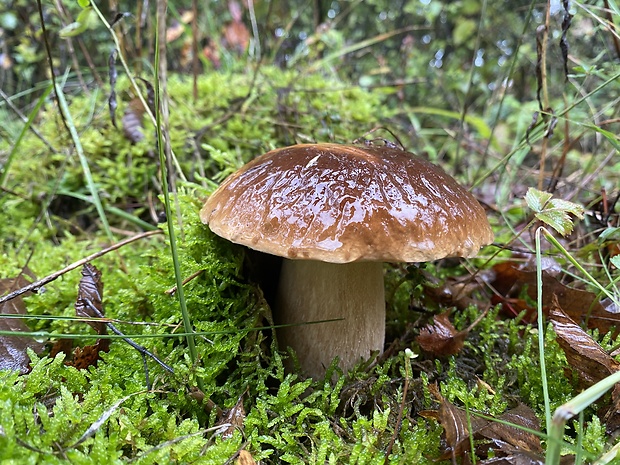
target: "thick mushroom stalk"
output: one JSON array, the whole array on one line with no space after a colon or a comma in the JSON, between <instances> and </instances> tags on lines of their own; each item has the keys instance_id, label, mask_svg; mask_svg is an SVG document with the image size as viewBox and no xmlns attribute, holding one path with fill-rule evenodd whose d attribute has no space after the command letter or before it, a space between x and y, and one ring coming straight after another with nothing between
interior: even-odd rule
<instances>
[{"instance_id":1,"label":"thick mushroom stalk","mask_svg":"<svg viewBox=\"0 0 620 465\"><path fill-rule=\"evenodd\" d=\"M382 351L385 337L385 309L383 268L381 262L357 262L345 264L338 264L309 260L292 260L284 259L276 305L277 324L303 324L278 329L277 335L280 346L293 348L306 375L321 377L334 358L340 357L339 366L346 372L362 360L368 359L373 351ZM340 320L313 324L305 324L332 319Z\"/></svg>"}]
</instances>

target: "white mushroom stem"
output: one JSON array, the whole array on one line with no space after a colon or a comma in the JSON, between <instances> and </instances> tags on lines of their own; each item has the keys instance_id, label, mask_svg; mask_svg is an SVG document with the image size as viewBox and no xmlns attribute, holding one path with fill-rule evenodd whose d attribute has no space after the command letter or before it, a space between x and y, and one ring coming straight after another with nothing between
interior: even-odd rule
<instances>
[{"instance_id":1,"label":"white mushroom stem","mask_svg":"<svg viewBox=\"0 0 620 465\"><path fill-rule=\"evenodd\" d=\"M361 360L369 358L372 351L382 351L385 337L385 309L383 267L381 262L361 262L338 264L309 260L291 260L285 259L283 263L276 305L276 324L300 324L332 319L342 319L338 321L287 327L277 330L278 341L282 350L289 346L294 349L304 373L313 377L324 376L325 370L336 356L340 358L340 367L346 372Z\"/></svg>"}]
</instances>

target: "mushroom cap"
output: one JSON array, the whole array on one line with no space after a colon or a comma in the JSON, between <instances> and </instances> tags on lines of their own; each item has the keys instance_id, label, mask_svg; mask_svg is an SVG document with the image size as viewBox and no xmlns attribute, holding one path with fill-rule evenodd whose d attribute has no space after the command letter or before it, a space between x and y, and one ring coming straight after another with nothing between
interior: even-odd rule
<instances>
[{"instance_id":1,"label":"mushroom cap","mask_svg":"<svg viewBox=\"0 0 620 465\"><path fill-rule=\"evenodd\" d=\"M476 255L481 246L492 242L493 234L483 208L473 196L440 168L429 162L402 150L385 146L363 146L325 143L296 145L271 151L251 161L225 180L206 202L200 213L201 220L217 235L259 251L292 259L308 259L336 263L360 261L414 262L431 261L450 256L470 257Z\"/></svg>"}]
</instances>

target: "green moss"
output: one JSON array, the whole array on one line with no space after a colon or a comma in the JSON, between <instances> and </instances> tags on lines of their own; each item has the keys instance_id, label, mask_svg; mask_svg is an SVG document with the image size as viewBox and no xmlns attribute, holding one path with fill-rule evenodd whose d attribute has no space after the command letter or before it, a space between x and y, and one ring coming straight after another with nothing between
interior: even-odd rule
<instances>
[{"instance_id":1,"label":"green moss","mask_svg":"<svg viewBox=\"0 0 620 465\"><path fill-rule=\"evenodd\" d=\"M184 337L169 337L183 328L177 298L168 292L175 284L166 234L140 241L94 261L103 274L105 314L117 320L117 326L174 368L172 376L147 359L152 390L148 392L141 354L116 338L98 365L82 371L66 366L62 354L53 359L33 356L32 372L24 376L0 372L0 461L19 463L205 463L222 464L244 446L262 463L384 463L387 447L394 440L389 463L431 463L440 453L441 426L418 415L419 410L435 408L438 402L429 394L428 384L438 382L444 397L460 406L495 415L502 413L516 397L534 408L541 418L543 405L535 331L516 320L503 321L497 311L491 311L471 333L462 352L449 359L421 360L410 383L407 399L402 403L406 372L399 354L375 364L365 361L345 377L333 365L325 379L337 373L337 382L304 379L286 372L271 329L271 314L259 288L246 277L244 250L213 235L201 223L197 214L208 191L243 163L274 147L311 140L349 142L390 115L381 105L382 97L317 74L305 76L264 66L251 88L251 76L241 73L203 75L198 83L200 98L194 103L190 79L178 75L170 78L172 146L187 182L178 181L178 196L173 199L181 214L181 224L176 224L182 276L200 273L185 285L186 302L197 336L198 361L191 362ZM51 108L42 116L41 133L61 152L53 153L40 141L29 134L8 174L8 194L1 196L0 278L16 277L24 263L40 278L108 245L93 217L81 167L72 152L64 129ZM131 217L154 223L149 210L160 211L158 169L151 125L144 123L145 140L133 145L109 121L103 93L73 99L71 107L96 183L118 236L140 230ZM25 298L29 314L61 316L65 319L29 319L32 329L73 336L76 346L93 343L91 327L72 319L80 274L77 269L48 284L44 292ZM412 302L424 301L422 277L414 268L388 268L389 333L395 340L412 321ZM189 393L201 378L205 396L223 409L232 408L241 395L247 415L240 430L227 440L213 431L219 415ZM549 331L546 354L554 407L573 396L574 387L563 378L565 359ZM602 449L602 429L593 418L586 429L593 453ZM473 307L454 315L456 327L464 328L477 318L480 309ZM119 80L119 119L132 95L126 81ZM75 443L108 412L108 417L83 442ZM401 427L396 424L400 409L404 408ZM476 387L478 378L492 388ZM466 363L472 358L480 362L475 368ZM440 307L430 301L425 309Z\"/></svg>"}]
</instances>

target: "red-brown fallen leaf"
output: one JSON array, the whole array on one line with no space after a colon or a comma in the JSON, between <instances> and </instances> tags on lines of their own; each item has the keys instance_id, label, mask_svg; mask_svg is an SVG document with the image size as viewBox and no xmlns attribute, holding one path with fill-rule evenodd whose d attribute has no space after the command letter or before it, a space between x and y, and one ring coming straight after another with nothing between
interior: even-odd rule
<instances>
[{"instance_id":1,"label":"red-brown fallen leaf","mask_svg":"<svg viewBox=\"0 0 620 465\"><path fill-rule=\"evenodd\" d=\"M223 439L230 439L235 431L237 429L241 431L243 430L243 426L246 415L243 405L243 395L239 397L239 398L236 404L231 409L224 412L222 418L219 419L216 426L220 425L224 428L221 434Z\"/></svg>"},{"instance_id":2,"label":"red-brown fallen leaf","mask_svg":"<svg viewBox=\"0 0 620 465\"><path fill-rule=\"evenodd\" d=\"M439 459L444 460L462 457L464 463L470 463L471 447L470 436L473 436L476 449L476 455L483 460L477 463L486 464L506 464L525 465L544 464L539 436L518 427L523 427L535 431L540 431L540 424L532 409L522 403L498 417L498 420L511 424L501 423L491 419L482 418L473 412L469 412L454 405L441 396L436 385L432 385L428 388L440 403L439 411L429 411L420 413L427 418L433 418L439 421L445 431L446 449Z\"/></svg>"},{"instance_id":3,"label":"red-brown fallen leaf","mask_svg":"<svg viewBox=\"0 0 620 465\"><path fill-rule=\"evenodd\" d=\"M202 52L203 57L210 61L215 69L220 69L221 65L220 53L216 44L212 40L207 40L207 44L203 47Z\"/></svg>"},{"instance_id":4,"label":"red-brown fallen leaf","mask_svg":"<svg viewBox=\"0 0 620 465\"><path fill-rule=\"evenodd\" d=\"M556 298L548 314L557 336L557 341L564 352L569 366L577 373L585 388L600 381L610 375L620 370L620 364L609 354L603 350L597 342L593 339L563 311ZM607 432L610 436L615 435L620 427L620 384L616 384L612 391L612 401L607 405L602 405L599 415L605 423Z\"/></svg>"},{"instance_id":5,"label":"red-brown fallen leaf","mask_svg":"<svg viewBox=\"0 0 620 465\"><path fill-rule=\"evenodd\" d=\"M578 373L579 377L588 387L600 381L620 369L620 364L604 351L601 346L564 312L558 299L554 297L548 316L552 324L557 337L557 341L564 352L569 366Z\"/></svg>"},{"instance_id":6,"label":"red-brown fallen leaf","mask_svg":"<svg viewBox=\"0 0 620 465\"><path fill-rule=\"evenodd\" d=\"M617 309L604 307L594 293L584 290L573 288L565 285L543 270L542 276L543 292L542 300L543 306L547 309L551 307L553 302L553 295L557 296L559 305L570 318L579 323L586 322L589 329L597 329L603 334L607 333L613 327L620 327L620 314ZM525 286L528 295L532 300L537 301L537 275L536 271L523 270L519 269L513 263L507 262L493 266L496 275L492 285L501 296L493 300L493 303L503 303L504 298L518 297ZM533 318L536 313L536 309L527 306L526 311ZM520 300L516 310L522 310L524 301ZM506 300L510 304L513 300Z\"/></svg>"},{"instance_id":7,"label":"red-brown fallen leaf","mask_svg":"<svg viewBox=\"0 0 620 465\"><path fill-rule=\"evenodd\" d=\"M74 367L78 369L86 369L91 366L95 366L101 358L100 353L109 351L110 339L98 339L94 345L85 346L84 348L76 347L74 350L72 359L66 362L66 365Z\"/></svg>"},{"instance_id":8,"label":"red-brown fallen leaf","mask_svg":"<svg viewBox=\"0 0 620 465\"><path fill-rule=\"evenodd\" d=\"M0 369L5 369L16 370L23 374L28 372L30 359L27 353L28 347L37 353L41 352L44 344L28 336L0 336ZM16 297L0 305L0 313L7 314L25 315L27 313L25 304L21 297ZM0 318L0 330L14 332L14 333L30 331L30 328L25 324L23 319L9 318ZM29 284L28 280L21 274L18 278L6 279L0 279L0 296L15 289L24 287Z\"/></svg>"},{"instance_id":9,"label":"red-brown fallen leaf","mask_svg":"<svg viewBox=\"0 0 620 465\"><path fill-rule=\"evenodd\" d=\"M463 348L464 342L469 332L468 330L458 332L449 319L449 313L445 312L441 314L434 316L434 323L427 325L420 330L420 333L416 340L423 350L434 355L443 356L447 356L456 354Z\"/></svg>"},{"instance_id":10,"label":"red-brown fallen leaf","mask_svg":"<svg viewBox=\"0 0 620 465\"><path fill-rule=\"evenodd\" d=\"M99 318L103 316L102 298L103 286L101 279L101 273L93 264L86 263L81 270L82 276L78 288L78 294L75 306L77 316L88 318ZM91 321L87 323L96 330L98 334L106 334L106 327L104 322Z\"/></svg>"}]
</instances>

